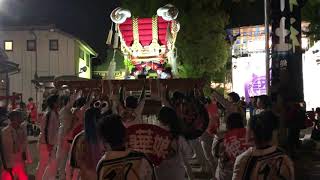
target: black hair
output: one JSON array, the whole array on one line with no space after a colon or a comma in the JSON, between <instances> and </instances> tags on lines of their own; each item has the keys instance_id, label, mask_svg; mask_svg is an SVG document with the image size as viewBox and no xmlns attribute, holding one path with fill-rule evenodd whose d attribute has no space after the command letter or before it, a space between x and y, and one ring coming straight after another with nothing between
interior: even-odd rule
<instances>
[{"instance_id":1,"label":"black hair","mask_svg":"<svg viewBox=\"0 0 320 180\"><path fill-rule=\"evenodd\" d=\"M6 108L4 107L0 107L0 116L7 116L7 112L8 113Z\"/></svg>"},{"instance_id":2,"label":"black hair","mask_svg":"<svg viewBox=\"0 0 320 180\"><path fill-rule=\"evenodd\" d=\"M272 140L272 138L273 130L277 129L279 124L278 119L278 118L273 112L269 111L265 111L261 113L252 117L249 123L249 128L253 131L254 135L256 141L261 142L268 142Z\"/></svg>"},{"instance_id":3,"label":"black hair","mask_svg":"<svg viewBox=\"0 0 320 180\"><path fill-rule=\"evenodd\" d=\"M15 111L10 112L8 116L11 121L15 119L16 118L22 118L23 116L23 115L22 111L18 110L13 110Z\"/></svg>"},{"instance_id":4,"label":"black hair","mask_svg":"<svg viewBox=\"0 0 320 180\"><path fill-rule=\"evenodd\" d=\"M52 95L48 97L47 102L46 101L47 107L49 107L51 109L55 108L53 107L56 102L57 104L59 97L58 95Z\"/></svg>"},{"instance_id":5,"label":"black hair","mask_svg":"<svg viewBox=\"0 0 320 180\"><path fill-rule=\"evenodd\" d=\"M259 100L265 108L269 108L271 106L271 102L268 96L266 95L262 95L258 97Z\"/></svg>"},{"instance_id":6,"label":"black hair","mask_svg":"<svg viewBox=\"0 0 320 180\"><path fill-rule=\"evenodd\" d=\"M28 102L33 101L33 98L31 96L29 99L28 97Z\"/></svg>"},{"instance_id":7,"label":"black hair","mask_svg":"<svg viewBox=\"0 0 320 180\"><path fill-rule=\"evenodd\" d=\"M128 108L132 108L133 109L137 108L138 104L138 98L134 96L128 96L125 101L126 107Z\"/></svg>"},{"instance_id":8,"label":"black hair","mask_svg":"<svg viewBox=\"0 0 320 180\"><path fill-rule=\"evenodd\" d=\"M86 110L84 120L84 125L85 135L86 139L89 143L96 144L98 140L97 135L97 119L99 119L100 114L100 110L96 108L93 107Z\"/></svg>"},{"instance_id":9,"label":"black hair","mask_svg":"<svg viewBox=\"0 0 320 180\"><path fill-rule=\"evenodd\" d=\"M175 110L171 108L165 106L160 109L158 116L159 121L170 128L170 131L174 137L177 137L181 132L181 128L179 119Z\"/></svg>"},{"instance_id":10,"label":"black hair","mask_svg":"<svg viewBox=\"0 0 320 180\"><path fill-rule=\"evenodd\" d=\"M315 111L315 112L319 113L320 111L320 107L317 107Z\"/></svg>"},{"instance_id":11,"label":"black hair","mask_svg":"<svg viewBox=\"0 0 320 180\"><path fill-rule=\"evenodd\" d=\"M135 67L131 69L131 74L133 75L136 70L137 72L137 67L136 69Z\"/></svg>"},{"instance_id":12,"label":"black hair","mask_svg":"<svg viewBox=\"0 0 320 180\"><path fill-rule=\"evenodd\" d=\"M232 102L236 102L235 103L240 101L240 97L237 93L233 92L229 93L228 95L232 100Z\"/></svg>"},{"instance_id":13,"label":"black hair","mask_svg":"<svg viewBox=\"0 0 320 180\"><path fill-rule=\"evenodd\" d=\"M240 114L242 113L232 113L227 117L226 126L227 124L227 129L232 130L230 129L240 128L244 128L243 119L242 115Z\"/></svg>"},{"instance_id":14,"label":"black hair","mask_svg":"<svg viewBox=\"0 0 320 180\"><path fill-rule=\"evenodd\" d=\"M78 108L79 108L83 107L86 103L86 98L84 97L80 97L82 98L77 99L74 103L73 107Z\"/></svg>"},{"instance_id":15,"label":"black hair","mask_svg":"<svg viewBox=\"0 0 320 180\"><path fill-rule=\"evenodd\" d=\"M126 133L126 129L123 124L120 116L116 115L113 114L113 115L106 116L98 120L98 131L100 136L103 140L105 143L109 143L111 146L112 147L119 146L123 146L125 142Z\"/></svg>"},{"instance_id":16,"label":"black hair","mask_svg":"<svg viewBox=\"0 0 320 180\"><path fill-rule=\"evenodd\" d=\"M70 100L70 97L68 95L64 95L60 97L62 105L65 106L67 105Z\"/></svg>"},{"instance_id":17,"label":"black hair","mask_svg":"<svg viewBox=\"0 0 320 180\"><path fill-rule=\"evenodd\" d=\"M185 95L182 93L178 91L175 91L173 94L172 99L175 100L179 100L185 98Z\"/></svg>"},{"instance_id":18,"label":"black hair","mask_svg":"<svg viewBox=\"0 0 320 180\"><path fill-rule=\"evenodd\" d=\"M204 98L206 99L206 103L209 104L213 103L212 102L211 98L209 97Z\"/></svg>"},{"instance_id":19,"label":"black hair","mask_svg":"<svg viewBox=\"0 0 320 180\"><path fill-rule=\"evenodd\" d=\"M44 111L47 109L47 104L45 100L43 100L43 102L41 106L43 112Z\"/></svg>"},{"instance_id":20,"label":"black hair","mask_svg":"<svg viewBox=\"0 0 320 180\"><path fill-rule=\"evenodd\" d=\"M172 68L170 67L166 67L164 70L165 73L172 75Z\"/></svg>"},{"instance_id":21,"label":"black hair","mask_svg":"<svg viewBox=\"0 0 320 180\"><path fill-rule=\"evenodd\" d=\"M148 77L144 74L139 74L137 78L140 79L146 79Z\"/></svg>"},{"instance_id":22,"label":"black hair","mask_svg":"<svg viewBox=\"0 0 320 180\"><path fill-rule=\"evenodd\" d=\"M183 102L183 101L186 97L185 94L181 93L183 92L175 91L172 96L171 101L172 106L175 106Z\"/></svg>"},{"instance_id":23,"label":"black hair","mask_svg":"<svg viewBox=\"0 0 320 180\"><path fill-rule=\"evenodd\" d=\"M22 109L26 108L26 104L25 103L21 101L19 104L20 108L21 109Z\"/></svg>"}]
</instances>

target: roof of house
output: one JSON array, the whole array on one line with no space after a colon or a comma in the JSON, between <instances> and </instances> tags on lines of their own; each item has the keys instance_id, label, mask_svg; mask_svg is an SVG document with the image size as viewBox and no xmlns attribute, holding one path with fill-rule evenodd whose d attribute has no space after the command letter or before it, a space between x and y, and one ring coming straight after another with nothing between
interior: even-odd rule
<instances>
[{"instance_id":1,"label":"roof of house","mask_svg":"<svg viewBox=\"0 0 320 180\"><path fill-rule=\"evenodd\" d=\"M96 56L97 54L97 52L89 45L84 41L78 38L71 34L61 30L57 28L54 24L49 24L51 25L22 25L24 26L16 25L12 25L0 26L0 31L32 31L36 30L41 31L47 31L56 32L75 40L79 43L88 48L88 50L92 55Z\"/></svg>"}]
</instances>

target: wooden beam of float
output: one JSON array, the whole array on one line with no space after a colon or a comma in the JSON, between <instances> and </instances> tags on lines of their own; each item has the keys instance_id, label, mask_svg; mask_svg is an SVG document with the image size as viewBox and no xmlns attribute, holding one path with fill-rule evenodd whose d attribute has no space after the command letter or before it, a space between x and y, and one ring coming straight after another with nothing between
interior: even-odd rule
<instances>
[{"instance_id":1,"label":"wooden beam of float","mask_svg":"<svg viewBox=\"0 0 320 180\"><path fill-rule=\"evenodd\" d=\"M71 91L82 90L84 95L85 94L86 94L93 91L98 93L102 92L102 87L101 80L57 80L59 81L55 81L54 84L55 88L61 90L65 89L69 89Z\"/></svg>"},{"instance_id":2,"label":"wooden beam of float","mask_svg":"<svg viewBox=\"0 0 320 180\"><path fill-rule=\"evenodd\" d=\"M80 89L84 91L90 91L90 90L103 92L101 93L105 94L109 94L112 90L114 92L118 91L121 86L125 87L127 91L138 91L142 89L145 84L147 90L151 90L154 93L158 93L159 85L161 84L168 87L168 89L173 90L177 90L184 91L192 89L196 87L200 89L204 88L205 82L203 79L193 79L187 78L189 79L168 79L164 80L156 79L150 79L128 80L74 80L68 81L64 80L60 81L55 81L54 85L58 89L62 89L66 88L72 90L78 90Z\"/></svg>"}]
</instances>

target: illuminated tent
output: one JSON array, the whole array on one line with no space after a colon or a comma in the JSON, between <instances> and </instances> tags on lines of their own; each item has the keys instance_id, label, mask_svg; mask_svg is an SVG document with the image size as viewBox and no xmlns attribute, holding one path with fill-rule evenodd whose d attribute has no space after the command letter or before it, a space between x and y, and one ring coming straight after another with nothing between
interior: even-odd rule
<instances>
[{"instance_id":1,"label":"illuminated tent","mask_svg":"<svg viewBox=\"0 0 320 180\"><path fill-rule=\"evenodd\" d=\"M154 70L163 70L163 64L168 63L172 68L174 74L176 71L176 66L175 43L180 26L176 19L178 15L178 10L172 5L169 4L157 10L157 15L150 18L141 18L131 17L131 12L125 9L117 8L112 12L110 16L115 25L115 31L114 48L118 48L118 36L120 39L120 46L126 62L127 60L134 65L136 69L148 68ZM107 44L111 44L112 29L108 36Z\"/></svg>"}]
</instances>

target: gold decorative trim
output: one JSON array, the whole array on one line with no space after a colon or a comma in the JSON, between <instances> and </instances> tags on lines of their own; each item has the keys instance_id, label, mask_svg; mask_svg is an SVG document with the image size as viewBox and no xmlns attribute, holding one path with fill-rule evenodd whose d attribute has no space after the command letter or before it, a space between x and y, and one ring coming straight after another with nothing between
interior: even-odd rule
<instances>
[{"instance_id":1,"label":"gold decorative trim","mask_svg":"<svg viewBox=\"0 0 320 180\"><path fill-rule=\"evenodd\" d=\"M139 33L139 29L138 18L132 18L132 22L133 34L133 40L134 40L131 48L133 56L137 56L142 50L143 48L141 44L140 45Z\"/></svg>"},{"instance_id":2,"label":"gold decorative trim","mask_svg":"<svg viewBox=\"0 0 320 180\"><path fill-rule=\"evenodd\" d=\"M158 16L153 16L152 19L152 41L149 47L149 51L154 55L159 55L160 48L158 37Z\"/></svg>"}]
</instances>

